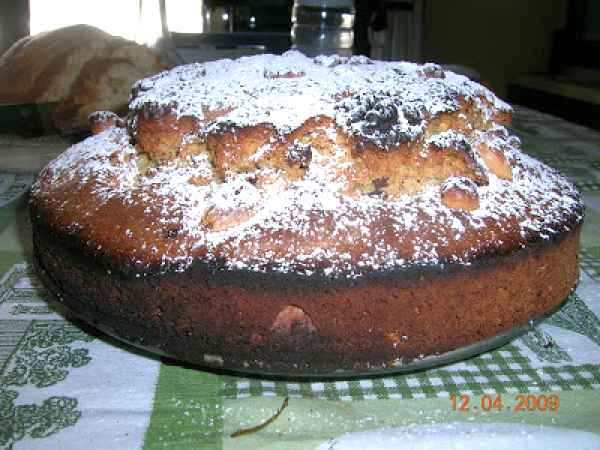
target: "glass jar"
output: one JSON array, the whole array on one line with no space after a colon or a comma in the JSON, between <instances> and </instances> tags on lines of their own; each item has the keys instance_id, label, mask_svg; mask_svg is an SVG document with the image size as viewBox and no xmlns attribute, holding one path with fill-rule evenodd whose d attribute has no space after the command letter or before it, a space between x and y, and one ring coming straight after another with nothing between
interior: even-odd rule
<instances>
[{"instance_id":1,"label":"glass jar","mask_svg":"<svg viewBox=\"0 0 600 450\"><path fill-rule=\"evenodd\" d=\"M353 30L355 13L353 0L295 0L292 12L292 27L291 31L292 43L292 48L299 50L308 56L316 56L322 54L337 54L349 57L352 53L354 34Z\"/></svg>"}]
</instances>

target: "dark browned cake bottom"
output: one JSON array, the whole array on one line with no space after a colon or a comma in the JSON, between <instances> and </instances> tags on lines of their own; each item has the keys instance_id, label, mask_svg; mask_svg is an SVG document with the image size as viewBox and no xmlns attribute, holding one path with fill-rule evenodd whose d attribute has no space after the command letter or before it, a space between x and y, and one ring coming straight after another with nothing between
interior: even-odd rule
<instances>
[{"instance_id":1,"label":"dark browned cake bottom","mask_svg":"<svg viewBox=\"0 0 600 450\"><path fill-rule=\"evenodd\" d=\"M196 263L186 271L144 276L126 275L107 268L34 219L34 243L36 260L45 284L67 307L91 323L127 341L191 363L237 371L297 375L355 372L392 368L399 362L447 351L492 337L553 309L567 297L578 280L577 256L580 227L549 240L536 242L509 255L501 255L478 260L471 265L447 265L443 267L425 267L374 273L354 279L328 278L322 275L302 276L292 273L258 273Z\"/></svg>"}]
</instances>

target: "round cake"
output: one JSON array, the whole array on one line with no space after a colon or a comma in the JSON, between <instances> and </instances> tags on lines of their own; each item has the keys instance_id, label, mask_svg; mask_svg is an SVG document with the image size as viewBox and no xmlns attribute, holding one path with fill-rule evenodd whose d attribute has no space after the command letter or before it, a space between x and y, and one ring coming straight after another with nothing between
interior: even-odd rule
<instances>
[{"instance_id":1,"label":"round cake","mask_svg":"<svg viewBox=\"0 0 600 450\"><path fill-rule=\"evenodd\" d=\"M427 356L441 354L495 337L559 307L578 281L578 244L584 209L577 190L557 172L520 151L520 140L508 130L512 109L483 86L433 64L373 61L364 57L307 57L295 52L181 66L135 83L126 120L105 113L92 116L95 135L70 148L40 171L30 199L35 257L46 286L71 310L94 325L126 341L194 364L262 374L311 375L391 370Z\"/></svg>"}]
</instances>

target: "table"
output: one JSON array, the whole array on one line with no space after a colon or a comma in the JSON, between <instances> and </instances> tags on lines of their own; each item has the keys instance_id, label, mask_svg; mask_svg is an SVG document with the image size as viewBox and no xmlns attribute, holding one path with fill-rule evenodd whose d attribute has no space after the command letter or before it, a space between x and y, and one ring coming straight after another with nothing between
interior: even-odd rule
<instances>
[{"instance_id":1,"label":"table","mask_svg":"<svg viewBox=\"0 0 600 450\"><path fill-rule=\"evenodd\" d=\"M551 448L549 441L573 443L573 448L600 448L600 133L524 108L516 108L514 130L522 137L523 148L568 175L582 190L587 209L581 248L581 281L564 308L520 338L500 348L465 361L419 373L361 379L305 382L238 377L205 372L154 357L123 345L61 315L45 303L46 292L31 268L31 239L25 194L37 171L69 143L56 136L25 140L12 136L0 136L0 448L192 449L207 448L309 449L349 432L380 432L351 436L347 441L363 449L399 441L414 448L442 448L442 443L461 443L459 448L468 448L467 441L489 438L501 448L527 438L528 448ZM260 424L275 413L286 396L290 403L277 419L260 431L231 438L233 432ZM551 400L558 398L560 403L555 412ZM428 439L432 447L416 447ZM517 411L521 395L523 411Z\"/></svg>"}]
</instances>

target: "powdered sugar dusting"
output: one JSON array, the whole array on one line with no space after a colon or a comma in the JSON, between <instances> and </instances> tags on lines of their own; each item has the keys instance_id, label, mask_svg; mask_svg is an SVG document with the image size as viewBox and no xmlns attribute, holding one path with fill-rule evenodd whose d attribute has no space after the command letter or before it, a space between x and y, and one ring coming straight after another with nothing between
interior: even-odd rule
<instances>
[{"instance_id":1,"label":"powdered sugar dusting","mask_svg":"<svg viewBox=\"0 0 600 450\"><path fill-rule=\"evenodd\" d=\"M189 116L197 118L202 125L201 134L222 126L246 127L263 123L272 124L280 133L287 133L312 117L326 116L335 118L336 124L348 132L373 141L383 147L415 138L422 134L426 120L444 112L457 111L461 101L471 101L487 120L491 117L492 107L507 112L512 109L492 94L489 90L463 76L444 71L437 65L420 65L404 62L381 62L362 57L343 58L338 56L310 58L291 50L282 56L262 55L182 66L140 81L134 87L130 108L135 111L150 107L167 108L179 117ZM214 121L207 120L206 111L223 111L227 112Z\"/></svg>"},{"instance_id":2,"label":"powdered sugar dusting","mask_svg":"<svg viewBox=\"0 0 600 450\"><path fill-rule=\"evenodd\" d=\"M509 110L487 90L457 75L442 71L436 65L420 66L409 63L384 63L362 59L323 57L311 60L295 52L279 57L271 55L181 67L138 83L131 107L136 110L150 103L167 106L179 114L203 118L206 108L235 108L212 123L206 123L205 133L224 122L245 126L267 122L288 133L311 117L326 115L335 121L325 134L335 143L339 133L357 134L386 149L404 140L417 143L424 159L428 146L460 148L479 163L484 176L479 185L469 184L479 198L479 207L471 212L449 208L441 201L441 183L426 184L420 191L399 196L348 192L340 173L354 168L345 150L335 144L326 151L295 140L288 150L289 158L304 168L300 178L283 178L275 167L259 166L255 170L216 176L208 150L160 163L150 163L146 155L135 148L126 129L111 128L68 149L42 171L32 190L32 201L70 232L80 234L94 252L101 254L112 246L122 262L139 273L186 269L196 261L220 261L225 267L259 272L274 271L311 275L317 273L333 277L359 277L369 272L425 265L470 264L480 255L511 251L538 239L547 239L578 226L584 215L578 192L563 176L519 151L519 141L500 125L491 124L483 131L474 130L429 132L425 126L430 116L458 108L458 97L478 98L482 108ZM499 179L485 167L473 143L483 139L501 149L512 168L512 180ZM273 149L267 144L258 147L250 160L259 161ZM111 241L119 235L120 247L115 250ZM362 93L351 98L343 95L347 91ZM446 183L463 183L458 178ZM262 177L272 181L256 183Z\"/></svg>"}]
</instances>

